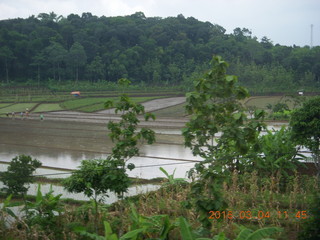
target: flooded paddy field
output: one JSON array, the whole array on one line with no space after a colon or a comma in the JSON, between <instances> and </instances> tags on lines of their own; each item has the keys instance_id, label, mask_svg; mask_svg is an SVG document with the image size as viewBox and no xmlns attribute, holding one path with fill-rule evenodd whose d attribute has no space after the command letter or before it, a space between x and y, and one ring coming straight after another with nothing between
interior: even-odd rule
<instances>
[{"instance_id":1,"label":"flooded paddy field","mask_svg":"<svg viewBox=\"0 0 320 240\"><path fill-rule=\"evenodd\" d=\"M1 118L0 121L0 161L5 161L10 162L12 158L20 154L30 155L42 162L44 166L72 169L76 169L84 159L95 159L106 158L111 152L111 150L114 145L107 135L108 135L106 124L99 124L83 122L46 121L30 120L22 120L18 119L14 120ZM129 161L135 164L137 168L128 172L130 177L152 178L165 176L159 169L161 165L170 173L177 167L176 177L185 177L185 172L193 166L195 162L202 160L193 156L189 149L184 148L183 144L183 140L179 129L156 129L156 136L157 142L152 145L140 145L140 156L133 158Z\"/></svg>"},{"instance_id":2,"label":"flooded paddy field","mask_svg":"<svg viewBox=\"0 0 320 240\"><path fill-rule=\"evenodd\" d=\"M81 164L81 160L90 159L105 159L111 152L111 150L114 145L108 136L107 126L106 128L107 121L103 124L89 122L53 121L41 121L34 119L21 120L20 118L13 119L9 118L0 118L0 171L6 171L9 162L18 155L22 154L29 155L41 161L44 168L38 168L34 174L35 176L43 175L48 178L64 178L70 176L71 171L77 168ZM179 129L167 129L155 128L157 142L152 145L140 145L140 156L130 159L128 163L135 163L136 169L127 172L130 177L149 179L166 176L158 169L162 166L171 175L175 169L175 177L186 177L186 172L202 159L194 157L189 149L184 148L183 144L183 140ZM126 196L130 196L158 189L161 185L151 184L143 184L130 187ZM88 200L88 198L82 194L75 194L66 192L62 186L53 185L54 194L62 194L62 198L71 198L79 200ZM31 184L28 194L32 195L36 195L37 184ZM117 201L117 196L110 194L110 197L105 199L105 203L111 203ZM42 184L41 188L44 194L50 190L50 184ZM3 187L0 181L0 188Z\"/></svg>"},{"instance_id":3,"label":"flooded paddy field","mask_svg":"<svg viewBox=\"0 0 320 240\"><path fill-rule=\"evenodd\" d=\"M78 113L51 113L56 117L50 120L41 121L35 117L24 120L17 118L14 120L10 118L0 118L0 161L8 163L13 158L21 154L29 155L41 161L43 165L49 168L38 168L34 175L45 175L49 178L64 178L70 176L70 172L80 166L81 160L90 159L104 159L110 154L114 144L108 136L107 123L113 117L117 120L118 116L110 115ZM136 169L127 172L130 177L149 179L161 177L166 177L158 168L162 167L171 175L175 170L175 177L180 178L186 178L187 172L198 162L202 160L198 157L193 156L190 150L184 147L180 129L186 124L188 118L160 118L151 127L156 133L156 143L152 145L140 145L140 156L131 158L128 163L135 163ZM145 184L129 188L128 196L144 192L158 189L160 185L149 184ZM63 186L54 186L55 194L63 194L62 198L72 198L80 200L88 200L83 194L71 194L63 190ZM267 122L268 129L279 130L287 122ZM36 193L37 184L32 184L28 194L32 195ZM106 203L110 203L116 201L117 197L112 195L110 198L106 199ZM7 164L0 163L0 171L6 171ZM50 184L44 184L43 191L44 193L48 191ZM63 116L68 117L67 122Z\"/></svg>"}]
</instances>

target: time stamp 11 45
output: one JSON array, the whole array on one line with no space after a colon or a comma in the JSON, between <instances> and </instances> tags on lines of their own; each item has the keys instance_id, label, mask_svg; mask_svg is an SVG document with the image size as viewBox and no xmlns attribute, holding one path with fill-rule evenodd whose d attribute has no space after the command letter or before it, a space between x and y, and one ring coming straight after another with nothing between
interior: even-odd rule
<instances>
[{"instance_id":1,"label":"time stamp 11 45","mask_svg":"<svg viewBox=\"0 0 320 240\"><path fill-rule=\"evenodd\" d=\"M293 212L283 211L273 211L272 213L269 211L252 211L248 210L250 211L209 211L209 216L208 218L213 220L216 219L258 219L260 220L269 218L274 217L280 219L293 219L291 218L300 219L306 219L309 217L307 211L297 211Z\"/></svg>"}]
</instances>

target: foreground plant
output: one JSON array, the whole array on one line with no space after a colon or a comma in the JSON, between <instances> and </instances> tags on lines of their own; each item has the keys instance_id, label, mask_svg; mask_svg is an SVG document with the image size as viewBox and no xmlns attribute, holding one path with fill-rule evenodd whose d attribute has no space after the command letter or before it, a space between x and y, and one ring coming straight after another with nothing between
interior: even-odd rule
<instances>
[{"instance_id":1,"label":"foreground plant","mask_svg":"<svg viewBox=\"0 0 320 240\"><path fill-rule=\"evenodd\" d=\"M59 221L60 218L63 211L63 205L60 199L63 194L54 195L53 193L52 186L50 187L50 191L44 195L42 194L41 190L41 186L39 183L36 197L35 202L27 202L26 208L28 208L28 214L26 217L26 222L30 228L38 225L41 229L47 233L53 233L57 237L61 237L60 232L63 227Z\"/></svg>"},{"instance_id":2,"label":"foreground plant","mask_svg":"<svg viewBox=\"0 0 320 240\"><path fill-rule=\"evenodd\" d=\"M304 103L302 107L294 111L291 118L290 123L291 128L292 126L292 137L297 143L306 147L311 150L313 159L318 172L318 178L320 182L320 96L308 100Z\"/></svg>"},{"instance_id":3,"label":"foreground plant","mask_svg":"<svg viewBox=\"0 0 320 240\"><path fill-rule=\"evenodd\" d=\"M8 229L7 231L7 229L12 223L9 218L10 217L15 220L19 219L17 217L11 209L10 207L14 206L13 205L11 202L12 195L9 195L3 202L0 211L0 236L4 239L6 239Z\"/></svg>"},{"instance_id":4,"label":"foreground plant","mask_svg":"<svg viewBox=\"0 0 320 240\"><path fill-rule=\"evenodd\" d=\"M226 75L226 71L228 64L219 57L214 57L211 63L212 67L203 77L194 82L195 91L186 94L187 99L186 112L191 115L191 119L183 130L183 135L185 139L185 145L191 149L194 155L198 155L205 160L196 164L193 172L197 174L197 180L192 186L190 198L187 204L188 207L194 206L199 214L199 219L205 227L210 227L211 223L207 217L209 211L223 211L227 206L226 201L224 201L221 189L224 180L224 176L235 170L240 171L243 166L247 163L247 158L243 158L250 150L258 147L258 136L264 125L261 122L264 116L264 112L260 110L254 111L254 118L249 120L246 115L242 106L239 101L249 96L247 89L237 85L237 76ZM217 138L218 133L222 134Z\"/></svg>"},{"instance_id":5,"label":"foreground plant","mask_svg":"<svg viewBox=\"0 0 320 240\"><path fill-rule=\"evenodd\" d=\"M104 221L104 226L105 236L103 237L97 234L88 232L85 228L81 227L77 227L73 230L83 236L89 237L90 239L103 240L113 240L136 239L153 239L155 238L160 240L164 240L168 239L170 231L178 226L175 222L171 222L168 215L155 215L150 217L146 217L139 214L133 204L130 204L131 210L130 217L131 223L128 230L125 234L120 237L116 236L118 235L112 231L110 224L106 221Z\"/></svg>"},{"instance_id":6,"label":"foreground plant","mask_svg":"<svg viewBox=\"0 0 320 240\"><path fill-rule=\"evenodd\" d=\"M7 186L5 189L9 194L15 194L24 196L29 188L30 187L25 185L28 185L34 182L34 178L32 175L33 172L42 165L40 161L34 159L33 160L31 156L21 155L20 155L12 159L7 169L7 171L2 174L2 179L3 183Z\"/></svg>"},{"instance_id":7,"label":"foreground plant","mask_svg":"<svg viewBox=\"0 0 320 240\"><path fill-rule=\"evenodd\" d=\"M258 171L261 176L270 176L275 177L277 172L284 176L288 176L289 171L293 172L298 166L300 160L304 158L304 156L298 153L298 149L292 139L292 132L284 126L278 131L274 131L274 132L267 130L267 134L260 137L259 136L259 140L261 148L260 150L262 154L257 157L254 161L255 165L251 167Z\"/></svg>"},{"instance_id":8,"label":"foreground plant","mask_svg":"<svg viewBox=\"0 0 320 240\"><path fill-rule=\"evenodd\" d=\"M172 185L181 184L185 184L188 182L185 179L181 178L174 178L174 176L176 169L172 172L174 173L170 175L164 168L160 167L159 169L166 175L168 181L169 182L164 185Z\"/></svg>"},{"instance_id":9,"label":"foreground plant","mask_svg":"<svg viewBox=\"0 0 320 240\"><path fill-rule=\"evenodd\" d=\"M152 144L155 140L155 132L146 128L142 128L138 132L137 127L140 121L137 115L144 114L146 122L150 118L155 119L154 115L145 112L144 107L140 104L133 103L126 94L122 94L119 101L115 104L112 100L105 103L105 107L108 108L115 105L115 113L121 112L121 119L118 123L110 121L107 126L111 132L109 135L112 141L116 143L112 149L112 153L106 159L94 160L85 160L81 162L80 169L74 172L71 177L67 178L64 182L64 185L67 190L71 192L82 192L88 197L93 199L95 204L95 213L98 217L98 200L102 200L103 195L107 196L108 191L114 192L118 196L123 197L123 195L127 190L130 184L130 180L126 172L126 164L128 160L134 156L139 156L139 151L138 144L146 140L148 144ZM126 86L131 82L126 79L119 79L119 85ZM134 164L128 164L127 168L131 170L135 167Z\"/></svg>"}]
</instances>

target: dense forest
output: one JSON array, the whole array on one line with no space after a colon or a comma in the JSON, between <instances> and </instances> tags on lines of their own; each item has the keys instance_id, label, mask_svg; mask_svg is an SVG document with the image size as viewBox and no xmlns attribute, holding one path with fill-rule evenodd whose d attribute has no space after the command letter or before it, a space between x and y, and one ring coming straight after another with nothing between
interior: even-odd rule
<instances>
[{"instance_id":1,"label":"dense forest","mask_svg":"<svg viewBox=\"0 0 320 240\"><path fill-rule=\"evenodd\" d=\"M83 81L98 82L105 81L114 82L123 77L128 78L135 84L160 85L173 86L171 85L192 86L191 81L206 70L213 55L222 55L230 64L229 73L238 76L240 84L259 92L295 90L300 89L315 89L320 86L320 47L306 47L274 45L272 41L266 37L259 40L246 28L235 28L232 34L226 34L226 30L221 26L207 22L202 22L192 17L186 18L181 14L176 17L161 18L157 17L146 17L141 11L128 16L110 17L98 17L88 13L84 13L80 16L75 14L71 14L65 18L52 12L41 14L24 19L19 18L0 21L0 79L2 85L22 84L28 82L39 84L53 83L62 84L68 81L79 82Z\"/></svg>"}]
</instances>

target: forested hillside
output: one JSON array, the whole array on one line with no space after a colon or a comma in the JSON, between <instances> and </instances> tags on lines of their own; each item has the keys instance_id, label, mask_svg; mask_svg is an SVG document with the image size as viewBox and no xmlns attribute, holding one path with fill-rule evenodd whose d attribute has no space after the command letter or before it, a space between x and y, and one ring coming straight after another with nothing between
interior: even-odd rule
<instances>
[{"instance_id":1,"label":"forested hillside","mask_svg":"<svg viewBox=\"0 0 320 240\"><path fill-rule=\"evenodd\" d=\"M71 14L65 18L52 12L48 14L44 13L24 19L13 19L0 21L0 79L3 85L30 82L46 84L50 78L52 83L62 84L67 81L87 81L96 82L104 80L113 82L122 77L128 78L134 83L142 83L152 85L174 85L191 86L191 81L206 69L213 55L222 55L230 64L229 74L238 75L240 84L258 92L294 90L300 88L309 89L315 89L320 86L320 47L309 48L305 47L274 45L271 40L266 37L257 40L248 29L236 28L232 34L226 34L225 29L221 26L207 22L202 22L192 17L186 18L182 15L167 18L153 17L146 18L142 12L138 12L129 16L109 17L98 17L88 13L84 13L80 16L75 14Z\"/></svg>"}]
</instances>

